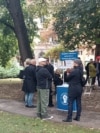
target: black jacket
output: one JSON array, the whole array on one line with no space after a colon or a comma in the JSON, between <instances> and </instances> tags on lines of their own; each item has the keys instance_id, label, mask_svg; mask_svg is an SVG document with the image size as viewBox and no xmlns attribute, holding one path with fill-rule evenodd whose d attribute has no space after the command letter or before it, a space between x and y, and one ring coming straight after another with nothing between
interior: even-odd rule
<instances>
[{"instance_id":1,"label":"black jacket","mask_svg":"<svg viewBox=\"0 0 100 133\"><path fill-rule=\"evenodd\" d=\"M50 73L52 76L53 79L54 77L54 68L52 64L51 66L50 62L48 65L45 65L45 69L46 67L47 69Z\"/></svg>"},{"instance_id":2,"label":"black jacket","mask_svg":"<svg viewBox=\"0 0 100 133\"><path fill-rule=\"evenodd\" d=\"M36 91L36 83L37 85L36 76L36 66L34 65L30 65L26 67L24 71L24 75L25 77L24 78L22 90L27 93L32 93Z\"/></svg>"},{"instance_id":3,"label":"black jacket","mask_svg":"<svg viewBox=\"0 0 100 133\"><path fill-rule=\"evenodd\" d=\"M49 89L51 85L52 80L52 76L48 70L44 67L40 66L37 66L36 71L37 87L37 88L42 89Z\"/></svg>"},{"instance_id":4,"label":"black jacket","mask_svg":"<svg viewBox=\"0 0 100 133\"><path fill-rule=\"evenodd\" d=\"M60 77L60 74L55 73L54 76L54 84L55 86L60 85L64 84L63 83L63 81Z\"/></svg>"},{"instance_id":5,"label":"black jacket","mask_svg":"<svg viewBox=\"0 0 100 133\"><path fill-rule=\"evenodd\" d=\"M81 77L83 74L83 73L79 67L77 67L72 70L72 71L69 75L68 74L66 79L69 84L68 95L68 96L75 97L76 97L82 94L83 88L81 84Z\"/></svg>"}]
</instances>

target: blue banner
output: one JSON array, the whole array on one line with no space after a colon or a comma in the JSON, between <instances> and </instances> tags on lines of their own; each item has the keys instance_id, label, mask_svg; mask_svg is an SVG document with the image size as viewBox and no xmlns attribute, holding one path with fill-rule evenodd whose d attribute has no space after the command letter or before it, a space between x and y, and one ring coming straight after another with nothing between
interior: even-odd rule
<instances>
[{"instance_id":1,"label":"blue banner","mask_svg":"<svg viewBox=\"0 0 100 133\"><path fill-rule=\"evenodd\" d=\"M60 53L60 59L61 61L68 60L74 60L78 58L78 52L74 51L76 52L64 52Z\"/></svg>"}]
</instances>

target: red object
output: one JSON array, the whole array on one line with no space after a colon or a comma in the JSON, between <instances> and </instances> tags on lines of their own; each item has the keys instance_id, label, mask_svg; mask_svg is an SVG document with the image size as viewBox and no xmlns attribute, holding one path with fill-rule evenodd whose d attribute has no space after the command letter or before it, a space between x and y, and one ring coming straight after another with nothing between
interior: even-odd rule
<instances>
[{"instance_id":1,"label":"red object","mask_svg":"<svg viewBox=\"0 0 100 133\"><path fill-rule=\"evenodd\" d=\"M97 56L96 59L100 60L100 56Z\"/></svg>"}]
</instances>

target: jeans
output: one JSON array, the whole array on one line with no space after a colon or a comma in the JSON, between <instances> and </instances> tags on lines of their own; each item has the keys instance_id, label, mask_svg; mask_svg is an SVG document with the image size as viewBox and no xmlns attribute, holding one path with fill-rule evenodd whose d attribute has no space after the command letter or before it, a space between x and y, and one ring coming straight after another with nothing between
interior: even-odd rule
<instances>
[{"instance_id":1,"label":"jeans","mask_svg":"<svg viewBox=\"0 0 100 133\"><path fill-rule=\"evenodd\" d=\"M25 93L25 104L29 106L32 106L33 104L33 93Z\"/></svg>"}]
</instances>

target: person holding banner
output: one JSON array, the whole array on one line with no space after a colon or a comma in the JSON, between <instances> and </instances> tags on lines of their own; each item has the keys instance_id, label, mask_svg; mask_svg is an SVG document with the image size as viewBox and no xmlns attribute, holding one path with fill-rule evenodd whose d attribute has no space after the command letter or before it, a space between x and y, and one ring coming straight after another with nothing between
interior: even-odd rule
<instances>
[{"instance_id":1,"label":"person holding banner","mask_svg":"<svg viewBox=\"0 0 100 133\"><path fill-rule=\"evenodd\" d=\"M74 119L74 120L79 121L80 121L81 111L81 100L83 89L82 85L81 84L81 78L83 75L83 69L81 60L78 59L74 60L74 67L70 73L67 73L67 77L66 77L68 85L69 83L68 96L68 115L66 119L62 121L65 122L72 122L72 118L73 106L74 101L76 100L76 105L77 109L76 116Z\"/></svg>"}]
</instances>

